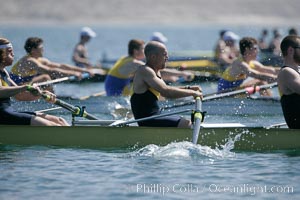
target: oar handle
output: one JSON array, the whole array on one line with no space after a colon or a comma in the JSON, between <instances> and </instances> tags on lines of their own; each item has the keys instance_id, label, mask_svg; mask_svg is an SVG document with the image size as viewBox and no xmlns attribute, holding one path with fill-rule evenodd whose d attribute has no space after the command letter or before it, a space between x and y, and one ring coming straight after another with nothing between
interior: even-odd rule
<instances>
[{"instance_id":1,"label":"oar handle","mask_svg":"<svg viewBox=\"0 0 300 200\"><path fill-rule=\"evenodd\" d=\"M90 77L90 74L86 72L85 72L81 74L81 79L86 79ZM68 79L70 81L74 81L78 80L78 77L77 77L73 75L74 76L69 76Z\"/></svg>"},{"instance_id":2,"label":"oar handle","mask_svg":"<svg viewBox=\"0 0 300 200\"><path fill-rule=\"evenodd\" d=\"M195 107L195 112L193 117L194 117L193 133L193 137L192 140L193 144L197 144L199 135L200 133L201 125L202 119L203 121L204 116L202 116L202 102L200 97L198 97L196 98Z\"/></svg>"},{"instance_id":3,"label":"oar handle","mask_svg":"<svg viewBox=\"0 0 300 200\"><path fill-rule=\"evenodd\" d=\"M86 72L85 72L83 73L82 74L82 79L86 79L90 77L90 74Z\"/></svg>"}]
</instances>

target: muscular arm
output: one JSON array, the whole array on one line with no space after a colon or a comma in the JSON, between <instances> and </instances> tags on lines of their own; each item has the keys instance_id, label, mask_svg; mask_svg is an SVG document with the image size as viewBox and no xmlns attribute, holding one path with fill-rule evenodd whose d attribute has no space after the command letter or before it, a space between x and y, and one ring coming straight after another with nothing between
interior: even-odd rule
<instances>
[{"instance_id":1,"label":"muscular arm","mask_svg":"<svg viewBox=\"0 0 300 200\"><path fill-rule=\"evenodd\" d=\"M265 73L276 75L278 74L279 70L279 68L276 68L272 66L266 66L261 63L257 61L254 61L255 65L255 69L260 72Z\"/></svg>"},{"instance_id":2,"label":"muscular arm","mask_svg":"<svg viewBox=\"0 0 300 200\"><path fill-rule=\"evenodd\" d=\"M139 93L145 92L149 87L153 88L159 92L163 96L167 98L179 98L183 97L192 96L196 97L201 95L200 91L196 91L187 89L183 89L166 85L164 81L156 76L155 72L149 67L147 67L143 66L142 68L137 71L137 73L136 77L139 77L138 83L137 81L138 86L135 91L135 92Z\"/></svg>"},{"instance_id":3,"label":"muscular arm","mask_svg":"<svg viewBox=\"0 0 300 200\"><path fill-rule=\"evenodd\" d=\"M245 74L248 76L265 81L270 82L275 82L277 79L276 75L271 74L267 73L260 72L256 70L251 68L246 62L241 62L237 60L233 63L232 68L231 75L237 77L241 74Z\"/></svg>"},{"instance_id":4,"label":"muscular arm","mask_svg":"<svg viewBox=\"0 0 300 200\"><path fill-rule=\"evenodd\" d=\"M22 92L26 91L26 87L27 87L26 85L18 86L4 86L0 85L0 98L7 98L12 97Z\"/></svg>"},{"instance_id":5,"label":"muscular arm","mask_svg":"<svg viewBox=\"0 0 300 200\"><path fill-rule=\"evenodd\" d=\"M75 75L73 76L81 77L81 73L77 71L66 70L66 69L61 68L59 63L52 62L44 58L37 60L32 60L38 68L38 71L41 73L46 73L52 76L54 76L54 78L57 78L66 76L70 76Z\"/></svg>"}]
</instances>

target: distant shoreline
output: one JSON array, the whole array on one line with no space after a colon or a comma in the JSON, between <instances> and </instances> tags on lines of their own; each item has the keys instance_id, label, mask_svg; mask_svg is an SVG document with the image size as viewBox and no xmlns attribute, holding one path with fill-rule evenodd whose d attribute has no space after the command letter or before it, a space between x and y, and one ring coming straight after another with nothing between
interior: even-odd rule
<instances>
[{"instance_id":1,"label":"distant shoreline","mask_svg":"<svg viewBox=\"0 0 300 200\"><path fill-rule=\"evenodd\" d=\"M63 0L42 1L30 0L23 1L15 0L5 1L7 0L0 0L0 24L17 26L30 25L42 26L53 25L109 25L113 26L144 25L165 25L170 26L175 25L198 26L207 25L244 26L248 25L275 26L298 26L300 17L300 5L297 0L223 0L188 0L184 1L178 0L113 0L108 1L104 0L87 0L83 1Z\"/></svg>"}]
</instances>

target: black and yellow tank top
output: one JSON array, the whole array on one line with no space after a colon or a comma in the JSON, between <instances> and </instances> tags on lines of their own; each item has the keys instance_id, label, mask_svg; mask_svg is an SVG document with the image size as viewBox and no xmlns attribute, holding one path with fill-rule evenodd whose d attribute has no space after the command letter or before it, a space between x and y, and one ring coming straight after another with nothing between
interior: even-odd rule
<instances>
[{"instance_id":1,"label":"black and yellow tank top","mask_svg":"<svg viewBox=\"0 0 300 200\"><path fill-rule=\"evenodd\" d=\"M300 95L295 93L287 95L282 95L282 93L283 92L279 91L281 98L280 100L285 120L289 128L298 129L300 129ZM297 72L299 75L300 77L300 74L297 70ZM285 68L286 66L282 67Z\"/></svg>"},{"instance_id":2,"label":"black and yellow tank top","mask_svg":"<svg viewBox=\"0 0 300 200\"><path fill-rule=\"evenodd\" d=\"M0 98L0 109L6 108L11 106L11 102L10 98ZM1 71L0 72L0 76L1 86L9 86L7 79L7 76L5 72Z\"/></svg>"},{"instance_id":3,"label":"black and yellow tank top","mask_svg":"<svg viewBox=\"0 0 300 200\"><path fill-rule=\"evenodd\" d=\"M160 93L152 88L150 88L145 92L141 94L134 93L131 97L131 99L130 99L132 111L134 115L135 119L138 119L151 116L160 113L160 111L158 103L158 99L160 95Z\"/></svg>"}]
</instances>

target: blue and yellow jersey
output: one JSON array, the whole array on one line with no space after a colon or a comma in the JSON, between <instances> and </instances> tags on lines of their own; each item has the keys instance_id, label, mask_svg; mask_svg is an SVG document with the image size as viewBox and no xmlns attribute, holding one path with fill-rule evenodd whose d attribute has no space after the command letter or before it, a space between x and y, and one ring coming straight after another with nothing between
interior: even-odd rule
<instances>
[{"instance_id":1,"label":"blue and yellow jersey","mask_svg":"<svg viewBox=\"0 0 300 200\"><path fill-rule=\"evenodd\" d=\"M245 74L240 74L237 76L232 76L230 73L230 72L232 68L232 66L229 66L223 73L221 77L223 79L227 81L234 81L243 80L247 78L247 75ZM253 61L251 61L247 64L251 67L250 68L254 69L255 67L255 65Z\"/></svg>"},{"instance_id":2,"label":"blue and yellow jersey","mask_svg":"<svg viewBox=\"0 0 300 200\"><path fill-rule=\"evenodd\" d=\"M134 58L132 57L122 57L122 58L118 60L114 66L109 70L108 75L109 75L122 79L128 79L128 76L120 74L119 71L120 68L128 63L133 62Z\"/></svg>"},{"instance_id":3,"label":"blue and yellow jersey","mask_svg":"<svg viewBox=\"0 0 300 200\"><path fill-rule=\"evenodd\" d=\"M22 64L22 60L26 58L22 57L24 58L20 59L17 63L15 63L11 69L10 74L11 78L15 83L20 84L26 83L31 81L33 77L40 75L37 69L33 63L25 66L23 65Z\"/></svg>"}]
</instances>

